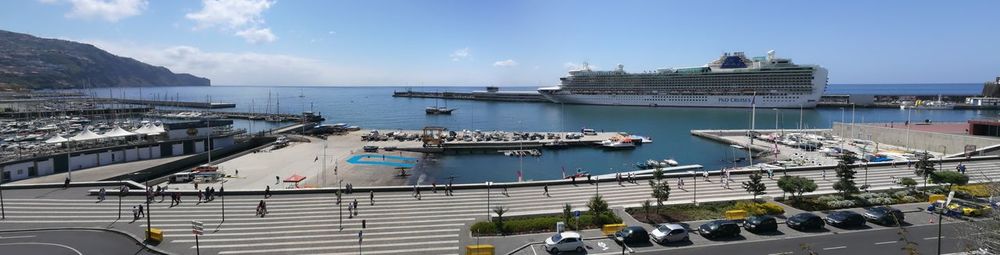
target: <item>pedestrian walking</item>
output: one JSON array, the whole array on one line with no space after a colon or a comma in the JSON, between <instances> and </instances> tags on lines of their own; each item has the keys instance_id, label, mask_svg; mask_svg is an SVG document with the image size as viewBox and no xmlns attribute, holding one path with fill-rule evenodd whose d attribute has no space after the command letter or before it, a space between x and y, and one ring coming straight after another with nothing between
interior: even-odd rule
<instances>
[{"instance_id":1,"label":"pedestrian walking","mask_svg":"<svg viewBox=\"0 0 1000 255\"><path fill-rule=\"evenodd\" d=\"M276 178L276 183L275 183L276 185L280 183L280 176L275 176Z\"/></svg>"},{"instance_id":2,"label":"pedestrian walking","mask_svg":"<svg viewBox=\"0 0 1000 255\"><path fill-rule=\"evenodd\" d=\"M509 197L509 195L508 191L507 186L503 186L503 190L502 194L505 196Z\"/></svg>"},{"instance_id":3,"label":"pedestrian walking","mask_svg":"<svg viewBox=\"0 0 1000 255\"><path fill-rule=\"evenodd\" d=\"M373 206L374 204L374 191L372 190L370 190L370 205Z\"/></svg>"},{"instance_id":4,"label":"pedestrian walking","mask_svg":"<svg viewBox=\"0 0 1000 255\"><path fill-rule=\"evenodd\" d=\"M677 180L677 186L679 189L683 189L684 184L683 180L684 179L679 177Z\"/></svg>"},{"instance_id":5,"label":"pedestrian walking","mask_svg":"<svg viewBox=\"0 0 1000 255\"><path fill-rule=\"evenodd\" d=\"M417 197L418 188L417 184L414 184L413 186L413 190L411 194L411 196L416 197Z\"/></svg>"},{"instance_id":6,"label":"pedestrian walking","mask_svg":"<svg viewBox=\"0 0 1000 255\"><path fill-rule=\"evenodd\" d=\"M362 223L362 229L366 228L366 220L363 219L361 223Z\"/></svg>"},{"instance_id":7,"label":"pedestrian walking","mask_svg":"<svg viewBox=\"0 0 1000 255\"><path fill-rule=\"evenodd\" d=\"M65 177L64 185L64 189L68 189L70 183L70 179L67 177L66 179Z\"/></svg>"},{"instance_id":8,"label":"pedestrian walking","mask_svg":"<svg viewBox=\"0 0 1000 255\"><path fill-rule=\"evenodd\" d=\"M546 183L543 188L544 188L544 192L543 194L548 197L549 195L550 197L549 192L548 186Z\"/></svg>"},{"instance_id":9,"label":"pedestrian walking","mask_svg":"<svg viewBox=\"0 0 1000 255\"><path fill-rule=\"evenodd\" d=\"M703 171L703 179L706 181L710 182L709 178L709 174L708 171Z\"/></svg>"},{"instance_id":10,"label":"pedestrian walking","mask_svg":"<svg viewBox=\"0 0 1000 255\"><path fill-rule=\"evenodd\" d=\"M826 180L827 173L826 175L826 169L823 169L822 172L822 179L825 180Z\"/></svg>"},{"instance_id":11,"label":"pedestrian walking","mask_svg":"<svg viewBox=\"0 0 1000 255\"><path fill-rule=\"evenodd\" d=\"M436 193L436 182L432 182L432 193Z\"/></svg>"},{"instance_id":12,"label":"pedestrian walking","mask_svg":"<svg viewBox=\"0 0 1000 255\"><path fill-rule=\"evenodd\" d=\"M235 171L235 176L239 177L237 176L239 176L239 171L237 168Z\"/></svg>"},{"instance_id":13,"label":"pedestrian walking","mask_svg":"<svg viewBox=\"0 0 1000 255\"><path fill-rule=\"evenodd\" d=\"M256 209L256 215L263 217L267 214L266 204L264 200L260 200L260 201Z\"/></svg>"},{"instance_id":14,"label":"pedestrian walking","mask_svg":"<svg viewBox=\"0 0 1000 255\"><path fill-rule=\"evenodd\" d=\"M575 185L575 181L577 176L576 175L572 175L574 176L571 176L571 184Z\"/></svg>"},{"instance_id":15,"label":"pedestrian walking","mask_svg":"<svg viewBox=\"0 0 1000 255\"><path fill-rule=\"evenodd\" d=\"M773 169L769 169L771 168L767 169L767 174L768 172L769 179L773 179L774 175Z\"/></svg>"},{"instance_id":16,"label":"pedestrian walking","mask_svg":"<svg viewBox=\"0 0 1000 255\"><path fill-rule=\"evenodd\" d=\"M265 198L269 198L271 195L270 188L268 184L265 189Z\"/></svg>"},{"instance_id":17,"label":"pedestrian walking","mask_svg":"<svg viewBox=\"0 0 1000 255\"><path fill-rule=\"evenodd\" d=\"M347 205L349 213L348 214L349 218L353 218L353 207L349 205L348 207Z\"/></svg>"},{"instance_id":18,"label":"pedestrian walking","mask_svg":"<svg viewBox=\"0 0 1000 255\"><path fill-rule=\"evenodd\" d=\"M136 206L133 206L132 210L133 214L133 222L138 220L138 210Z\"/></svg>"},{"instance_id":19,"label":"pedestrian walking","mask_svg":"<svg viewBox=\"0 0 1000 255\"><path fill-rule=\"evenodd\" d=\"M422 197L420 193L420 189L415 185L416 198L419 200L421 200Z\"/></svg>"},{"instance_id":20,"label":"pedestrian walking","mask_svg":"<svg viewBox=\"0 0 1000 255\"><path fill-rule=\"evenodd\" d=\"M198 202L199 205L201 203L203 198L203 194L201 190L197 190Z\"/></svg>"},{"instance_id":21,"label":"pedestrian walking","mask_svg":"<svg viewBox=\"0 0 1000 255\"><path fill-rule=\"evenodd\" d=\"M353 206L355 209L355 214L357 214L358 208L359 204L357 199L355 198L353 202Z\"/></svg>"},{"instance_id":22,"label":"pedestrian walking","mask_svg":"<svg viewBox=\"0 0 1000 255\"><path fill-rule=\"evenodd\" d=\"M223 196L224 192L224 187L220 187L219 192L218 190L218 194L220 197Z\"/></svg>"},{"instance_id":23,"label":"pedestrian walking","mask_svg":"<svg viewBox=\"0 0 1000 255\"><path fill-rule=\"evenodd\" d=\"M138 208L139 217L145 217L144 208L142 204L140 204L139 203Z\"/></svg>"},{"instance_id":24,"label":"pedestrian walking","mask_svg":"<svg viewBox=\"0 0 1000 255\"><path fill-rule=\"evenodd\" d=\"M104 201L105 197L105 195L106 191L104 187L100 188L98 196L98 201Z\"/></svg>"},{"instance_id":25,"label":"pedestrian walking","mask_svg":"<svg viewBox=\"0 0 1000 255\"><path fill-rule=\"evenodd\" d=\"M168 190L168 188L169 187L165 186L164 187L161 191L160 195L161 199L160 200L161 202L164 201L166 194Z\"/></svg>"}]
</instances>

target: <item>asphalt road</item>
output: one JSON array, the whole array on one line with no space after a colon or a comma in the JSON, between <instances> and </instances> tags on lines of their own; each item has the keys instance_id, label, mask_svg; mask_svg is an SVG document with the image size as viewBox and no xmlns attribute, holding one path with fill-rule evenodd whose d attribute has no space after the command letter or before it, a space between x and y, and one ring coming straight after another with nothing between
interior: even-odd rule
<instances>
[{"instance_id":1,"label":"asphalt road","mask_svg":"<svg viewBox=\"0 0 1000 255\"><path fill-rule=\"evenodd\" d=\"M765 240L745 242L733 242L703 245L687 248L670 249L669 254L689 254L693 255L716 254L724 255L729 254L774 255L779 254L810 254L802 247L808 247L814 252L825 255L846 254L881 254L885 255L896 254L907 254L901 249L905 246L898 233L898 229L889 228L847 232L838 234L825 234L799 237L777 240ZM937 225L932 225L907 227L909 241L915 243L920 254L937 254ZM962 251L959 245L960 241L955 237L957 224L946 224L943 228L942 253L950 253ZM664 254L665 250L648 250L646 251L638 251L634 254Z\"/></svg>"},{"instance_id":2,"label":"asphalt road","mask_svg":"<svg viewBox=\"0 0 1000 255\"><path fill-rule=\"evenodd\" d=\"M102 255L131 254L156 254L146 250L132 239L113 232L96 230L43 230L35 231L0 232L0 255L12 254L10 255L71 255L98 254Z\"/></svg>"}]
</instances>

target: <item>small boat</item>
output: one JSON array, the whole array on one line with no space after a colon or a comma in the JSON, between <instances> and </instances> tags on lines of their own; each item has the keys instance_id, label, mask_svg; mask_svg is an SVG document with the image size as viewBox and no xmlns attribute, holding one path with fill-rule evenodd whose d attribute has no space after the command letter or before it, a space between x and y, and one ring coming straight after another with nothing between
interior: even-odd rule
<instances>
[{"instance_id":1,"label":"small boat","mask_svg":"<svg viewBox=\"0 0 1000 255\"><path fill-rule=\"evenodd\" d=\"M563 178L568 179L570 179L575 177L578 178L584 178L589 175L589 172L587 171L582 171L582 169L577 169L576 173L572 175L568 175Z\"/></svg>"},{"instance_id":2,"label":"small boat","mask_svg":"<svg viewBox=\"0 0 1000 255\"><path fill-rule=\"evenodd\" d=\"M670 166L676 166L680 164L676 161L677 160L672 159L667 159L663 162Z\"/></svg>"},{"instance_id":3,"label":"small boat","mask_svg":"<svg viewBox=\"0 0 1000 255\"><path fill-rule=\"evenodd\" d=\"M621 139L614 139L614 138L600 142L600 146L606 149L635 149L635 144L632 139L626 137Z\"/></svg>"},{"instance_id":4,"label":"small boat","mask_svg":"<svg viewBox=\"0 0 1000 255\"><path fill-rule=\"evenodd\" d=\"M543 147L550 148L564 148L568 146L568 143L558 140L553 140L555 141L548 142L544 144L543 143Z\"/></svg>"},{"instance_id":5,"label":"small boat","mask_svg":"<svg viewBox=\"0 0 1000 255\"><path fill-rule=\"evenodd\" d=\"M654 141L649 137L642 136L636 135L630 135L627 137L631 139L638 145L651 143Z\"/></svg>"}]
</instances>

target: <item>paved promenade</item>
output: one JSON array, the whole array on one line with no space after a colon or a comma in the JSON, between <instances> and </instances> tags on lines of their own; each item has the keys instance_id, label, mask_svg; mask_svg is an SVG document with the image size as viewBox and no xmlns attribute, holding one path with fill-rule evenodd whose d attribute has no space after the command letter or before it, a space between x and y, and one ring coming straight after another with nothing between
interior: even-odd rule
<instances>
[{"instance_id":1,"label":"paved promenade","mask_svg":"<svg viewBox=\"0 0 1000 255\"><path fill-rule=\"evenodd\" d=\"M511 209L508 215L560 212L564 203L571 203L574 208L586 209L585 201L598 191L614 207L621 206L632 207L649 198L650 189L644 179L635 184L603 182L599 185L583 183L549 186L549 195L545 197L541 186L509 188L505 195L502 188L491 188L487 199L487 189L470 189L456 190L453 196L446 196L441 185L436 193L424 189L419 200L410 191L376 192L373 206L367 192L345 195L344 203L358 200L359 214L355 217L348 217L348 209L343 207L342 213L332 194L310 194L276 195L266 199L260 195L226 196L225 219L222 218L222 198L202 204L193 196L185 196L181 205L171 207L169 196L165 201L152 203L152 226L164 229L166 240L157 247L180 254L194 254L195 244L190 225L191 220L204 221L206 231L200 239L201 254L356 254L360 248L366 254L464 254L461 246L476 242L468 233L468 226L477 220L485 219L489 206L503 205ZM6 217L0 224L0 230L32 228L75 227L115 228L141 237L147 219L132 222L131 208L143 202L142 197L130 196L123 200L122 218L118 220L118 199L110 195L107 201L97 202L95 197L86 195L86 188L4 190ZM739 185L747 176L734 174L729 190L720 184L718 175L713 176L707 181L686 177L686 189L676 189L676 178L669 178L673 188L668 204L689 203L695 199L694 185L697 181L697 201L711 201L750 198ZM872 167L868 172L868 183L874 189L897 187L890 177L913 177L913 170L903 165L895 167ZM1000 160L967 162L968 172L974 181L983 181L985 176L1000 177ZM812 194L833 192L834 172L828 169L826 181L822 179L823 172L817 171L790 172L816 180L821 188ZM254 216L255 208L259 200L266 200L270 213L265 217ZM769 196L780 196L781 192L773 180L765 179ZM859 166L857 183L864 184L865 171ZM945 163L942 170L952 170L957 163ZM358 231L363 231L363 240L359 248ZM783 174L777 171L775 179Z\"/></svg>"}]
</instances>

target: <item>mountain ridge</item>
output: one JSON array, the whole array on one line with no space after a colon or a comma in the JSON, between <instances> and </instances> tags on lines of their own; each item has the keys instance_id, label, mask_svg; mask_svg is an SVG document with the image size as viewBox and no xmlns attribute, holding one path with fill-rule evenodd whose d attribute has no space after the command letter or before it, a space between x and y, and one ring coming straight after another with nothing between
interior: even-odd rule
<instances>
[{"instance_id":1,"label":"mountain ridge","mask_svg":"<svg viewBox=\"0 0 1000 255\"><path fill-rule=\"evenodd\" d=\"M65 40L36 37L32 35L0 30L0 86L9 86L34 89L67 89L80 88L142 86L150 87L171 86L211 86L211 80L186 73L175 73L164 67L147 64L131 58L115 55L89 44Z\"/></svg>"}]
</instances>

